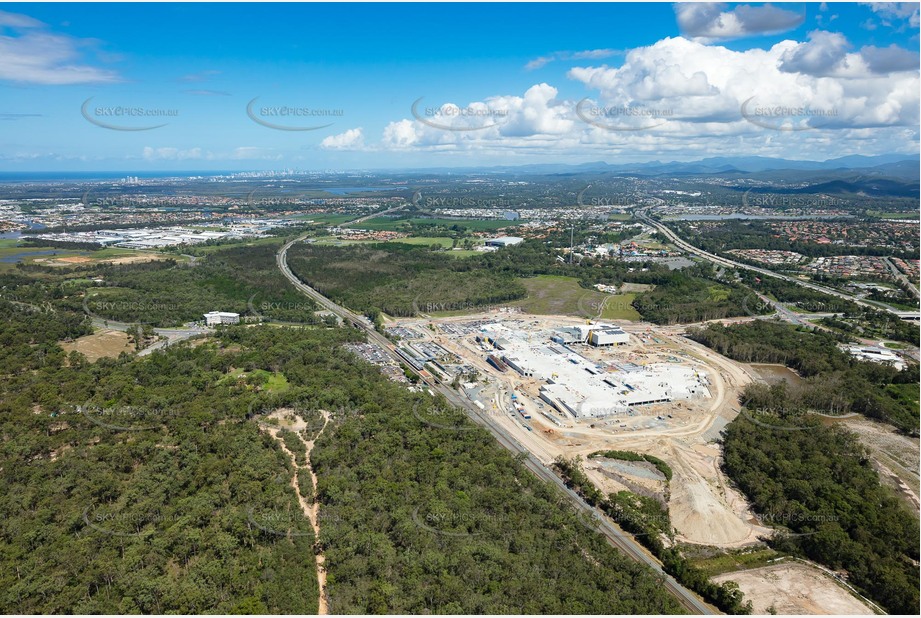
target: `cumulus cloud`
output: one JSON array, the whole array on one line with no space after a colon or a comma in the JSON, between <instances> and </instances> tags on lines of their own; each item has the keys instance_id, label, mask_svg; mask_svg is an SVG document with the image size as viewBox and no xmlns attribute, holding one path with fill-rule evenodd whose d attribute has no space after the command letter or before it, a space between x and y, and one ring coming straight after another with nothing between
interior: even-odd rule
<instances>
[{"instance_id":1,"label":"cumulus cloud","mask_svg":"<svg viewBox=\"0 0 921 618\"><path fill-rule=\"evenodd\" d=\"M115 72L87 64L84 58L86 49L96 44L92 40L76 38L51 32L44 23L25 15L0 11L0 79L23 83L54 85L115 82L120 80Z\"/></svg>"},{"instance_id":2,"label":"cumulus cloud","mask_svg":"<svg viewBox=\"0 0 921 618\"><path fill-rule=\"evenodd\" d=\"M918 78L917 56L897 47L852 49L850 43L839 34L816 31L807 41L783 40L767 49L755 48L739 51L697 39L673 37L627 52L621 66L575 66L567 72L568 77L586 86L588 98L564 99L553 85L538 82L519 95L509 94L488 97L471 103L419 104L410 116L388 123L379 142L365 148L428 152L437 155L465 152L510 157L532 154L584 154L638 157L694 157L728 150L774 156L828 157L829 152L859 151L861 142L882 152L909 151L917 149L921 83Z\"/></svg>"},{"instance_id":3,"label":"cumulus cloud","mask_svg":"<svg viewBox=\"0 0 921 618\"><path fill-rule=\"evenodd\" d=\"M899 47L893 44L886 48L879 48L872 46L868 46L861 49L861 53L871 71L875 73L886 73L898 71L915 71L919 69L919 54Z\"/></svg>"},{"instance_id":4,"label":"cumulus cloud","mask_svg":"<svg viewBox=\"0 0 921 618\"><path fill-rule=\"evenodd\" d=\"M350 129L341 134L329 136L325 138L321 141L320 147L324 149L335 150L356 150L364 148L364 137L362 127Z\"/></svg>"},{"instance_id":5,"label":"cumulus cloud","mask_svg":"<svg viewBox=\"0 0 921 618\"><path fill-rule=\"evenodd\" d=\"M809 41L798 45L784 53L781 59L781 67L783 71L794 73L798 72L813 75L828 75L847 68L847 55L850 45L843 34L824 31L814 31L809 34Z\"/></svg>"},{"instance_id":6,"label":"cumulus cloud","mask_svg":"<svg viewBox=\"0 0 921 618\"><path fill-rule=\"evenodd\" d=\"M679 27L685 36L707 40L721 40L784 32L797 27L805 21L805 10L793 11L768 4L757 6L742 4L729 11L727 3L677 3L674 7Z\"/></svg>"},{"instance_id":7,"label":"cumulus cloud","mask_svg":"<svg viewBox=\"0 0 921 618\"><path fill-rule=\"evenodd\" d=\"M869 73L882 74L904 71L916 71L919 66L919 55L894 44L886 48L867 46L856 52L850 52L851 45L842 34L823 31L814 31L809 34L809 41L798 44L785 52L781 59L780 69L786 72L820 76L861 77Z\"/></svg>"},{"instance_id":8,"label":"cumulus cloud","mask_svg":"<svg viewBox=\"0 0 921 618\"><path fill-rule=\"evenodd\" d=\"M903 3L895 2L873 2L871 3L863 3L884 20L884 25L892 26L892 21L905 21L911 28L919 28L919 3L915 2L907 2Z\"/></svg>"}]
</instances>

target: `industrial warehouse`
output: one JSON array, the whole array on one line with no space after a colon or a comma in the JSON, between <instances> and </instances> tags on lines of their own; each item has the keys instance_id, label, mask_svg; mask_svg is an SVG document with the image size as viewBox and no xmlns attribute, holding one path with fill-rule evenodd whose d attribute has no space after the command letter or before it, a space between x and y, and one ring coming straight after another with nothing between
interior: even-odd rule
<instances>
[{"instance_id":1,"label":"industrial warehouse","mask_svg":"<svg viewBox=\"0 0 921 618\"><path fill-rule=\"evenodd\" d=\"M670 363L653 363L641 366L630 362L595 362L580 354L574 346L587 345L602 347L627 344L630 336L617 326L602 324L567 326L534 332L497 322L483 325L476 338L490 365L502 372L512 370L526 378L532 378L542 383L539 387L540 398L552 406L565 417L577 419L598 418L627 413L637 407L683 399L710 398L709 379L692 366Z\"/></svg>"}]
</instances>

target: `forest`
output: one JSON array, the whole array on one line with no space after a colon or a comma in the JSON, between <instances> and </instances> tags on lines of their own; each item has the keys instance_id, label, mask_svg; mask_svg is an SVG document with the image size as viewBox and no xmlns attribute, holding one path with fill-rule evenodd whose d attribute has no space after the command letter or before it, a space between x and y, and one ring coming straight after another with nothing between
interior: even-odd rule
<instances>
[{"instance_id":1,"label":"forest","mask_svg":"<svg viewBox=\"0 0 921 618\"><path fill-rule=\"evenodd\" d=\"M459 259L420 247L396 243L381 243L335 247L305 243L293 246L289 253L289 266L298 277L334 300L370 315L378 311L396 316L411 316L428 307L443 307L447 310L473 309L523 298L527 292L518 279L540 275L563 275L577 278L583 287L590 288L597 283L619 285L625 282L656 285L654 290L638 295L633 304L645 320L661 324L685 323L747 314L744 300L751 291L731 281L718 280L715 271L704 263L682 271L672 271L660 264L626 262L586 258L570 264L558 260L559 252L551 246L537 241L526 241L518 245L490 253Z\"/></svg>"},{"instance_id":2,"label":"forest","mask_svg":"<svg viewBox=\"0 0 921 618\"><path fill-rule=\"evenodd\" d=\"M853 433L813 423L799 425L804 431L777 431L743 414L737 417L724 432L724 470L748 497L767 525L776 525L789 532L770 541L776 549L811 559L836 571L846 571L848 582L893 614L917 615L919 610L918 521L888 487L882 486L866 452ZM787 423L803 422L786 418Z\"/></svg>"},{"instance_id":3,"label":"forest","mask_svg":"<svg viewBox=\"0 0 921 618\"><path fill-rule=\"evenodd\" d=\"M88 325L85 314L59 309L37 321L29 308L1 300L0 338L16 351L2 358L0 417L0 609L7 613L316 613L318 592L312 528L300 513L290 480L294 470L276 442L259 428L262 413L294 404L332 411L332 419L310 456L319 478L320 543L326 558L329 603L333 613L538 613L657 614L683 611L651 571L620 554L581 518L557 489L536 479L483 429L454 430L469 423L459 411L449 430L431 427L412 414L415 405L444 405L383 378L376 367L356 360L342 345L364 337L354 328L238 326L140 358L126 354L90 363L76 351L66 355L53 339L81 335Z\"/></svg>"},{"instance_id":4,"label":"forest","mask_svg":"<svg viewBox=\"0 0 921 618\"><path fill-rule=\"evenodd\" d=\"M781 322L761 320L727 327L717 323L689 330L688 337L732 359L746 363L781 363L797 371L804 379L802 384L794 386L781 385L768 389L756 384L747 387L744 396L747 401L756 401L759 408L786 411L800 416L810 410L836 415L857 412L893 425L909 435L918 435L919 414L917 390L919 379L918 364L912 363L901 371L884 364L859 361L838 348L839 339L833 334L818 330L795 327ZM907 389L912 389L915 396L909 398Z\"/></svg>"},{"instance_id":5,"label":"forest","mask_svg":"<svg viewBox=\"0 0 921 618\"><path fill-rule=\"evenodd\" d=\"M318 323L315 303L292 288L276 266L275 255L280 242L247 246L231 246L209 253L193 262L184 262L170 259L128 264L99 263L63 268L35 265L17 265L18 272L31 277L33 286L41 286L42 297L51 300L57 306L115 322L139 322L160 327L175 327L190 321L201 321L203 313L216 310L237 312L247 321L266 320L299 323Z\"/></svg>"}]
</instances>

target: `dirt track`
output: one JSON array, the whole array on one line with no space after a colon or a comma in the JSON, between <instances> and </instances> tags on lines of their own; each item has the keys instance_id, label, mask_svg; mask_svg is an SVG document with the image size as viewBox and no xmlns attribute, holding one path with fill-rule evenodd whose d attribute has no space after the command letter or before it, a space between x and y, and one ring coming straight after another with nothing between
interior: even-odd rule
<instances>
[{"instance_id":1,"label":"dirt track","mask_svg":"<svg viewBox=\"0 0 921 618\"><path fill-rule=\"evenodd\" d=\"M295 469L295 473L292 477L291 484L296 493L301 509L312 525L315 539L314 544L317 576L319 592L318 607L318 615L328 615L328 601L326 591L326 572L324 566L325 558L320 549L319 503L315 498L312 503L307 501L300 487L297 471L303 469L308 471L312 481L311 494L316 496L317 479L310 463L310 455L314 445L328 425L329 419L329 412L321 410L324 420L324 425L313 440L309 441L303 439L300 432L307 427L307 423L298 417L292 422L285 419L287 409L280 409L272 413L269 417L284 422L287 428L294 432L305 445L306 449L306 466L298 466L295 455L286 446L283 439L279 435L281 429L266 425L261 425L279 444L282 450L286 453Z\"/></svg>"}]
</instances>

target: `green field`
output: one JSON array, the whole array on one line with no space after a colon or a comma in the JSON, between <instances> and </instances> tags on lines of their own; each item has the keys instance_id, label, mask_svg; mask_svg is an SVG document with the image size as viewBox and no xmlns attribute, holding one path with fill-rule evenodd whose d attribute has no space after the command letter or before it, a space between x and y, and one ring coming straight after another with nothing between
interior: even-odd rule
<instances>
[{"instance_id":1,"label":"green field","mask_svg":"<svg viewBox=\"0 0 921 618\"><path fill-rule=\"evenodd\" d=\"M710 578L724 573L756 568L766 566L784 556L771 548L756 548L754 549L733 550L710 557L691 559L692 564L703 571Z\"/></svg>"},{"instance_id":2,"label":"green field","mask_svg":"<svg viewBox=\"0 0 921 618\"><path fill-rule=\"evenodd\" d=\"M886 219L918 219L920 213L916 212L896 211L895 212L887 211L867 210L867 216L876 217Z\"/></svg>"},{"instance_id":3,"label":"green field","mask_svg":"<svg viewBox=\"0 0 921 618\"><path fill-rule=\"evenodd\" d=\"M395 239L391 242L397 242L406 244L426 246L439 245L445 248L451 248L453 245L453 239L446 237L407 237L403 238Z\"/></svg>"},{"instance_id":4,"label":"green field","mask_svg":"<svg viewBox=\"0 0 921 618\"><path fill-rule=\"evenodd\" d=\"M594 290L590 290L580 287L578 280L572 277L544 275L518 279L528 289L528 297L522 300L510 302L510 306L519 306L524 312L540 315L569 315L590 318L600 317L604 319L639 320L642 318L631 304L636 294L608 295ZM599 317L602 305L604 309Z\"/></svg>"},{"instance_id":5,"label":"green field","mask_svg":"<svg viewBox=\"0 0 921 618\"><path fill-rule=\"evenodd\" d=\"M313 214L301 215L293 218L320 223L324 223L332 225L336 225L345 223L358 217L353 214L329 213L325 213L321 214Z\"/></svg>"},{"instance_id":6,"label":"green field","mask_svg":"<svg viewBox=\"0 0 921 618\"><path fill-rule=\"evenodd\" d=\"M507 221L463 219L463 220L428 218L394 219L387 218L376 218L354 225L345 226L362 229L392 231L399 231L412 226L422 226L435 225L449 228L456 225L462 227L480 231L494 230L517 225L519 222Z\"/></svg>"},{"instance_id":7,"label":"green field","mask_svg":"<svg viewBox=\"0 0 921 618\"><path fill-rule=\"evenodd\" d=\"M315 244L341 246L367 244L372 244L386 242L399 243L420 246L425 246L438 245L446 249L450 249L453 245L453 239L448 237L411 237L399 238L386 241L374 240L344 240L331 237L321 237L316 239ZM478 252L474 250L459 250L449 252L454 257L468 257L472 255L476 255ZM481 240L475 240L474 244L482 244Z\"/></svg>"}]
</instances>

